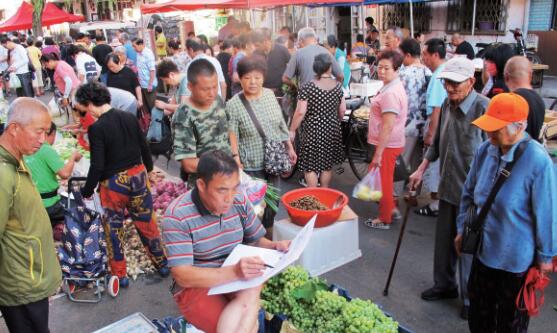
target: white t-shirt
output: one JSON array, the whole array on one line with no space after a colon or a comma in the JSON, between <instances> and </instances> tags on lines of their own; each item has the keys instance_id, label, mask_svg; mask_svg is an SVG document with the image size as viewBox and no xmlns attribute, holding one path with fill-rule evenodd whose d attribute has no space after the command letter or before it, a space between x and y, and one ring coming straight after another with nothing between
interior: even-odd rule
<instances>
[{"instance_id":1,"label":"white t-shirt","mask_svg":"<svg viewBox=\"0 0 557 333\"><path fill-rule=\"evenodd\" d=\"M8 49L4 47L0 46L0 72L3 72L7 70L8 68L8 64L7 60L8 54Z\"/></svg>"},{"instance_id":2,"label":"white t-shirt","mask_svg":"<svg viewBox=\"0 0 557 333\"><path fill-rule=\"evenodd\" d=\"M222 98L221 82L225 82L225 80L221 65L217 59L213 57L211 57L203 53L194 57L194 59L187 64L186 73L186 77L187 75L187 71L189 67L190 64L199 59L206 59L212 64L216 71L218 79L218 95ZM186 87L185 96L190 96L191 92Z\"/></svg>"},{"instance_id":3,"label":"white t-shirt","mask_svg":"<svg viewBox=\"0 0 557 333\"><path fill-rule=\"evenodd\" d=\"M84 75L84 80L81 82L84 83L92 81L97 80L99 76L101 71L101 67L96 61L93 57L84 52L80 52L76 57L75 61L76 63L76 67L78 75Z\"/></svg>"}]
</instances>

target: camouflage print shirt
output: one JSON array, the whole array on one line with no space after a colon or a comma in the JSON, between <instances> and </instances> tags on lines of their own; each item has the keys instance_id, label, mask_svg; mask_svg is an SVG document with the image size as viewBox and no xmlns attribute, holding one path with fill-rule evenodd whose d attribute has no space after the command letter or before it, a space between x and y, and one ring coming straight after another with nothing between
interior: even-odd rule
<instances>
[{"instance_id":1,"label":"camouflage print shirt","mask_svg":"<svg viewBox=\"0 0 557 333\"><path fill-rule=\"evenodd\" d=\"M218 97L209 110L202 111L194 108L191 104L187 103L182 104L175 112L172 119L172 123L174 134L174 147L175 159L178 161L188 158L198 158L207 151L220 150L231 154L228 130L229 128L227 115L223 101Z\"/></svg>"}]
</instances>

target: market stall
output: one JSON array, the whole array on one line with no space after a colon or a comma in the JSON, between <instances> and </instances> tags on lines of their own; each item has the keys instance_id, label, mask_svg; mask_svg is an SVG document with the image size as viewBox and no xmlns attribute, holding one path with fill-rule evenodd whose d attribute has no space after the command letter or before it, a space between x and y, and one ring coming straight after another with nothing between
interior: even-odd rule
<instances>
[{"instance_id":1,"label":"market stall","mask_svg":"<svg viewBox=\"0 0 557 333\"><path fill-rule=\"evenodd\" d=\"M27 2L23 1L16 13L10 18L0 25L0 32L14 31L19 30L31 29L32 27L33 6ZM48 2L44 8L42 18L42 27L48 27L52 25L63 23L71 23L84 21L84 17L68 13L57 7L54 3Z\"/></svg>"}]
</instances>

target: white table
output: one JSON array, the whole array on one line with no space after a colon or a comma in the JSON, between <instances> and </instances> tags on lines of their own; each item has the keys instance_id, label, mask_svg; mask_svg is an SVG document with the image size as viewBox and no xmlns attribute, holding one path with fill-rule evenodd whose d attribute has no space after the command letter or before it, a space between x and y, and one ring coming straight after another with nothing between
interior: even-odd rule
<instances>
[{"instance_id":1,"label":"white table","mask_svg":"<svg viewBox=\"0 0 557 333\"><path fill-rule=\"evenodd\" d=\"M358 230L359 224L357 216L347 205L338 221L330 226L314 229L312 237L303 253L297 263L304 267L313 276L320 275L343 265L360 257L362 253L359 247L359 234ZM274 223L273 230L273 240L292 240L302 227L294 224L287 218Z\"/></svg>"}]
</instances>

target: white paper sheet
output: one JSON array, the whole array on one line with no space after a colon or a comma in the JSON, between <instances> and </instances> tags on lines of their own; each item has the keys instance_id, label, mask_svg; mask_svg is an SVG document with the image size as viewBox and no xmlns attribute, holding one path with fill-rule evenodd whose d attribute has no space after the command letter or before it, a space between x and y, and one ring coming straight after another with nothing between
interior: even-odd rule
<instances>
[{"instance_id":1,"label":"white paper sheet","mask_svg":"<svg viewBox=\"0 0 557 333\"><path fill-rule=\"evenodd\" d=\"M292 241L288 252L284 253L278 251L244 245L243 244L237 245L222 265L227 266L236 264L241 258L253 256L260 256L266 264L273 266L275 268L269 268L265 270L263 275L259 277L245 281L239 280L211 288L207 294L212 295L234 292L240 290L252 288L258 286L279 273L297 260L301 256L311 237L316 219L315 215L300 231Z\"/></svg>"}]
</instances>

